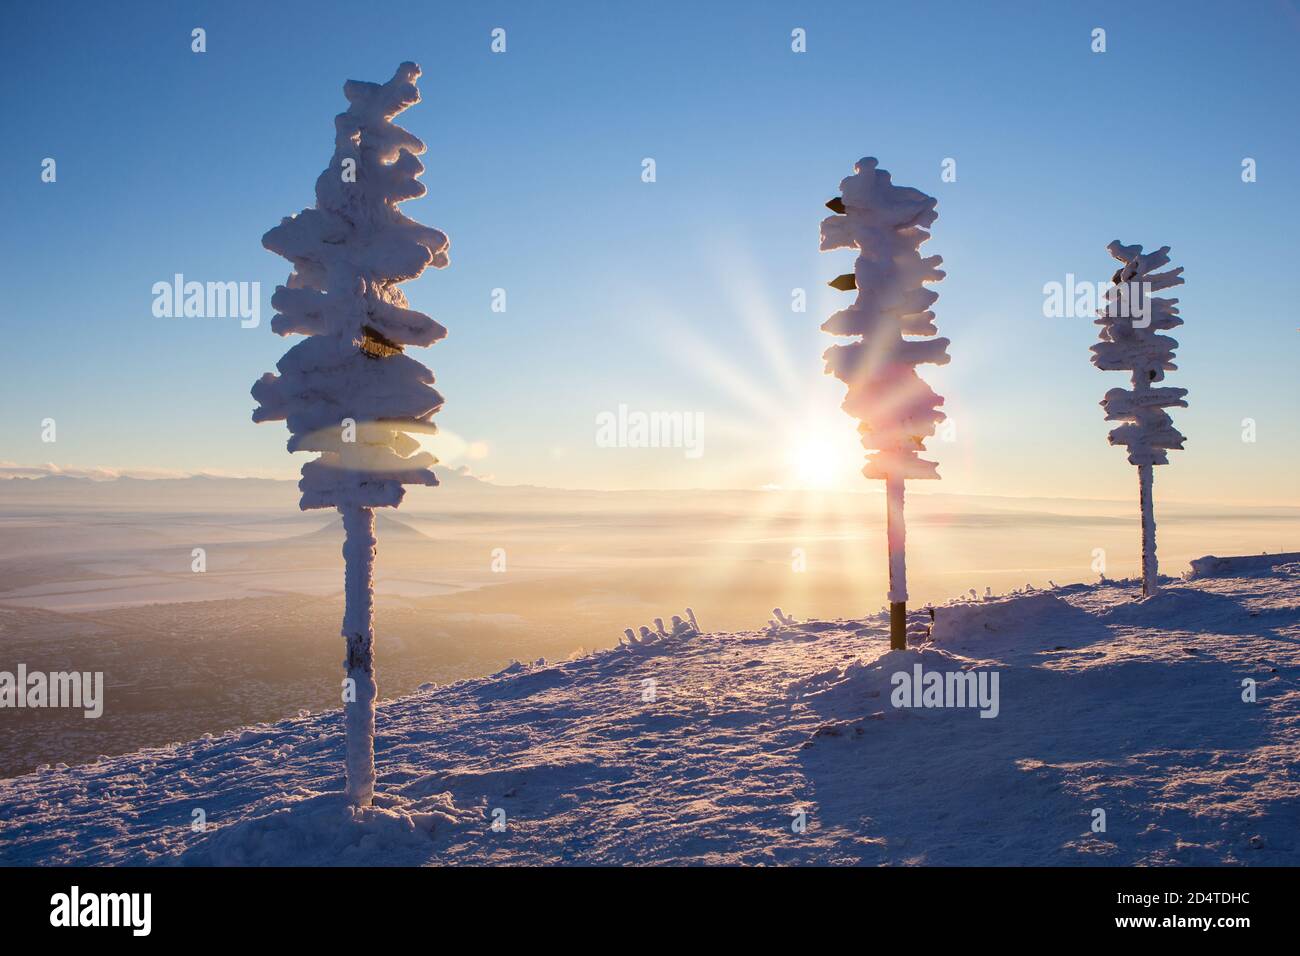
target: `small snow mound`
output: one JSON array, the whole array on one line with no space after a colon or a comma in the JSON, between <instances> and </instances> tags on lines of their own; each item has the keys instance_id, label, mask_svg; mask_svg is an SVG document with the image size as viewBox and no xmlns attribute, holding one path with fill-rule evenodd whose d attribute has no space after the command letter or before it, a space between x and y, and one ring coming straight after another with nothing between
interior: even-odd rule
<instances>
[{"instance_id":1,"label":"small snow mound","mask_svg":"<svg viewBox=\"0 0 1300 956\"><path fill-rule=\"evenodd\" d=\"M1243 613L1241 606L1217 593L1194 586L1175 586L1162 588L1150 597L1118 603L1097 613L1097 621L1108 626L1159 627L1167 629L1186 627L1232 628Z\"/></svg>"},{"instance_id":2,"label":"small snow mound","mask_svg":"<svg viewBox=\"0 0 1300 956\"><path fill-rule=\"evenodd\" d=\"M1186 580L1223 577L1241 577L1278 571L1292 572L1292 566L1300 562L1300 551L1287 553L1221 557L1208 555L1190 561L1190 570L1185 576Z\"/></svg>"},{"instance_id":3,"label":"small snow mound","mask_svg":"<svg viewBox=\"0 0 1300 956\"><path fill-rule=\"evenodd\" d=\"M889 702L893 674L900 672L911 673L914 665L920 664L926 671L955 671L968 669L970 662L941 650L925 648L888 651L875 660L865 661L859 658L842 667L834 667L792 683L787 689L787 696L793 700L819 697L839 700L861 714L865 700L880 701L870 705L868 709L894 711Z\"/></svg>"},{"instance_id":4,"label":"small snow mound","mask_svg":"<svg viewBox=\"0 0 1300 956\"><path fill-rule=\"evenodd\" d=\"M453 826L470 814L457 810L448 794L439 794L416 803L393 795L376 794L372 807L360 808L350 805L343 794L301 791L269 813L226 825L176 859L180 865L221 866L336 866L415 865L428 862L433 850L434 827Z\"/></svg>"},{"instance_id":5,"label":"small snow mound","mask_svg":"<svg viewBox=\"0 0 1300 956\"><path fill-rule=\"evenodd\" d=\"M1051 592L1037 592L1002 598L986 599L980 602L960 602L936 607L931 639L937 644L950 644L960 640L969 640L1000 633L1023 632L1046 619L1059 614L1069 614L1072 610L1066 602Z\"/></svg>"}]
</instances>

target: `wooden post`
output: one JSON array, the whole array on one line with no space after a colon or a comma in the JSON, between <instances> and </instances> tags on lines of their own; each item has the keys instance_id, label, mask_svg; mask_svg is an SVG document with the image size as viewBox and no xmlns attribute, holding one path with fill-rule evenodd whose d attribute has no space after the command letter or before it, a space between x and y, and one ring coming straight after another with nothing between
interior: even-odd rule
<instances>
[{"instance_id":1,"label":"wooden post","mask_svg":"<svg viewBox=\"0 0 1300 956\"><path fill-rule=\"evenodd\" d=\"M1153 507L1153 466L1149 464L1138 465L1140 493L1142 544L1141 558L1142 576L1142 593L1144 598L1153 597L1158 590L1155 522Z\"/></svg>"},{"instance_id":2,"label":"wooden post","mask_svg":"<svg viewBox=\"0 0 1300 956\"><path fill-rule=\"evenodd\" d=\"M890 650L906 649L906 612L907 590L905 557L904 478L890 475L886 481L887 513L887 535L889 558Z\"/></svg>"},{"instance_id":3,"label":"wooden post","mask_svg":"<svg viewBox=\"0 0 1300 956\"><path fill-rule=\"evenodd\" d=\"M906 602L890 602L890 650L906 649Z\"/></svg>"}]
</instances>

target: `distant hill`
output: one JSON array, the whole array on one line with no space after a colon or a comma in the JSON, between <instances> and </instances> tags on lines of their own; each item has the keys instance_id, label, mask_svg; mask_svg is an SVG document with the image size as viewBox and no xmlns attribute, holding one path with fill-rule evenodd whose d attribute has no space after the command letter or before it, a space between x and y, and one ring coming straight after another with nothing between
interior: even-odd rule
<instances>
[{"instance_id":1,"label":"distant hill","mask_svg":"<svg viewBox=\"0 0 1300 956\"><path fill-rule=\"evenodd\" d=\"M430 536L391 516L393 509L376 509L376 535L381 545L397 542L417 543L434 541ZM280 543L279 547L296 542L305 544L323 541L342 543L343 537L342 517L338 517L322 528Z\"/></svg>"},{"instance_id":2,"label":"distant hill","mask_svg":"<svg viewBox=\"0 0 1300 956\"><path fill-rule=\"evenodd\" d=\"M439 487L408 486L401 512L552 510L580 512L609 511L704 511L716 513L747 511L760 504L764 511L820 512L837 507L875 522L883 517L877 483L865 483L861 492L735 489L651 489L608 490L551 488L531 485L498 485L453 469L434 468L440 482ZM122 477L104 480L62 475L0 479L0 512L38 509L196 513L231 513L245 511L296 512L299 495L296 480L205 476L149 479ZM913 493L909 498L909 521L946 520L956 515L1020 516L1034 512L1052 520L1088 515L1130 518L1136 513L1136 501L1123 500L1055 498L1025 498L937 493ZM1280 505L1251 506L1161 502L1163 515L1225 516L1293 520L1300 518L1300 507Z\"/></svg>"}]
</instances>

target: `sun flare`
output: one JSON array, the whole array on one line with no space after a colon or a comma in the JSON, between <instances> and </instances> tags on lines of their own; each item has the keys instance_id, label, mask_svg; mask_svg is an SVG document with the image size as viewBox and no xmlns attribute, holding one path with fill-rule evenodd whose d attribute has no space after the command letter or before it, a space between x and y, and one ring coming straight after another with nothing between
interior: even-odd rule
<instances>
[{"instance_id":1,"label":"sun flare","mask_svg":"<svg viewBox=\"0 0 1300 956\"><path fill-rule=\"evenodd\" d=\"M793 482L799 488L827 489L842 479L842 456L829 439L823 436L801 438L793 445L790 457Z\"/></svg>"}]
</instances>

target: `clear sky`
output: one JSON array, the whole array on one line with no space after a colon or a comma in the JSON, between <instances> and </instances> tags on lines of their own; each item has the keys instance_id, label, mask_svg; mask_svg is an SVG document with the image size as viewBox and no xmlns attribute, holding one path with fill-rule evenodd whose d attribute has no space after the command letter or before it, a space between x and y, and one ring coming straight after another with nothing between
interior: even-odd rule
<instances>
[{"instance_id":1,"label":"clear sky","mask_svg":"<svg viewBox=\"0 0 1300 956\"><path fill-rule=\"evenodd\" d=\"M597 488L752 487L806 483L865 488L853 424L838 408L844 386L822 374L823 318L852 299L823 285L852 266L852 254L817 252L822 207L859 156L876 155L898 182L937 195L940 215L925 250L946 260L936 313L953 362L923 369L956 423L955 441L932 443L945 480L922 491L1127 498L1137 483L1121 449L1107 447L1099 399L1127 378L1089 365L1090 319L1043 317L1044 283L1108 279L1107 241L1169 246L1186 271L1176 384L1190 389L1190 408L1173 413L1189 444L1157 473L1158 494L1181 500L1298 503L1297 310L1293 294L1300 184L1296 65L1300 15L1291 1L1146 4L1139 13L1104 3L518 3L316 2L23 3L7 6L0 55L6 131L0 233L4 351L0 460L25 465L292 476L305 456L288 456L282 425L252 425L249 387L292 343L271 333L269 297L290 266L259 246L262 232L311 203L314 180L328 162L344 79L386 80L403 59L421 63L423 100L399 121L425 141L428 195L403 210L451 236L451 266L405 286L412 303L451 329L444 343L414 353L438 375L450 461L502 482ZM236 319L154 318L151 287L179 272L194 280L261 282L262 326L245 330ZM704 452L596 447L596 415L619 407L700 415ZM207 30L207 53L191 53L192 28ZM494 27L506 29L507 53L489 51ZM808 290L807 312L791 311L792 289ZM43 158L57 160L57 182L41 182ZM791 51L792 29L806 29L807 53ZM1258 182L1241 181L1244 157L1257 161ZM507 312L491 311L492 289L506 289ZM57 442L42 443L42 419L57 421ZM1106 53L1091 52L1093 28L1106 29ZM956 182L940 181L944 159L956 160ZM657 182L642 182L644 158L655 159ZM1244 418L1255 420L1256 442L1241 441Z\"/></svg>"}]
</instances>

